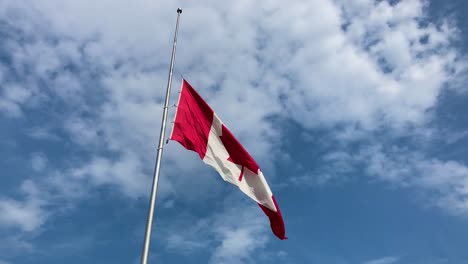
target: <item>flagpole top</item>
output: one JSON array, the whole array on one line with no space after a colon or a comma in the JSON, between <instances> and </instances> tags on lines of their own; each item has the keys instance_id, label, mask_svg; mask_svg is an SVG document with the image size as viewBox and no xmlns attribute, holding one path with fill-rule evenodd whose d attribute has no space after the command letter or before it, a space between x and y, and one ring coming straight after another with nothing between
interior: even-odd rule
<instances>
[{"instance_id":1,"label":"flagpole top","mask_svg":"<svg viewBox=\"0 0 468 264\"><path fill-rule=\"evenodd\" d=\"M182 9L180 8L178 8L177 11L177 13L180 13L178 14L182 13Z\"/></svg>"}]
</instances>

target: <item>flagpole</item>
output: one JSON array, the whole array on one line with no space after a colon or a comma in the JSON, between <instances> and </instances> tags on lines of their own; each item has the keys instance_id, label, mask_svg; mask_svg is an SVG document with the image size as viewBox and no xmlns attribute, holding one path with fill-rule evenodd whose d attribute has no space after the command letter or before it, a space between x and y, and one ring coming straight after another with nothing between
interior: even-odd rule
<instances>
[{"instance_id":1,"label":"flagpole","mask_svg":"<svg viewBox=\"0 0 468 264\"><path fill-rule=\"evenodd\" d=\"M141 264L147 264L149 252L150 243L154 211L157 193L159 176L161 159L162 157L164 142L169 102L171 87L173 71L174 61L176 52L177 38L179 24L180 14L182 13L182 9L178 8L177 11L177 15L176 26L174 36L170 66L165 99L165 104L164 104L159 143L157 150L157 155L155 167L149 208L146 229L141 260Z\"/></svg>"}]
</instances>

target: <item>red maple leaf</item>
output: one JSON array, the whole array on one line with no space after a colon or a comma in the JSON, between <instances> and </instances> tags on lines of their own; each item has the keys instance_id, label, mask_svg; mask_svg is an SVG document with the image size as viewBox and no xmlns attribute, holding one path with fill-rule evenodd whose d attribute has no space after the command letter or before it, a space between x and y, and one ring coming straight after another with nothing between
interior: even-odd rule
<instances>
[{"instance_id":1,"label":"red maple leaf","mask_svg":"<svg viewBox=\"0 0 468 264\"><path fill-rule=\"evenodd\" d=\"M244 167L248 168L251 172L258 173L259 167L255 161L240 143L233 135L223 123L222 128L222 134L220 138L225 148L230 156L228 159L228 161L232 162L242 167L241 172L239 177L239 181L241 181L244 173Z\"/></svg>"}]
</instances>

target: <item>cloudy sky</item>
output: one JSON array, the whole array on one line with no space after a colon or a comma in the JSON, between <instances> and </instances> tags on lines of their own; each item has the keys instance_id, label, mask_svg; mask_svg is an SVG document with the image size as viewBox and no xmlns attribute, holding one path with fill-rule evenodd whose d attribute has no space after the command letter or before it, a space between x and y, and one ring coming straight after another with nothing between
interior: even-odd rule
<instances>
[{"instance_id":1,"label":"cloudy sky","mask_svg":"<svg viewBox=\"0 0 468 264\"><path fill-rule=\"evenodd\" d=\"M171 102L175 103L182 75L198 90L259 163L282 210L289 240L280 241L271 233L268 221L257 205L203 164L197 155L172 142L165 147L150 255L150 263L320 263L331 264L468 263L468 223L468 59L468 3L463 0L381 0L226 1L88 0L75 1L39 0L1 0L0 8L0 263L139 263L177 8L184 8L181 20Z\"/></svg>"}]
</instances>

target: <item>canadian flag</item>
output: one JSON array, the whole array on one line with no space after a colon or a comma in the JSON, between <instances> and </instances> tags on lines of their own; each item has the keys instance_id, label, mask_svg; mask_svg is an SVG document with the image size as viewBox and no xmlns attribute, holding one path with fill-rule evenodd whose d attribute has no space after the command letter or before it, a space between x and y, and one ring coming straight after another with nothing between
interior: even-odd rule
<instances>
[{"instance_id":1,"label":"canadian flag","mask_svg":"<svg viewBox=\"0 0 468 264\"><path fill-rule=\"evenodd\" d=\"M267 183L261 170L255 161L228 129L205 101L191 86L186 80L182 80L181 92L175 116L175 120L170 139L178 142L187 149L198 153L203 162L212 167L217 171L224 180L236 186L249 197L258 203L264 213L268 216L273 233L281 240L286 239L284 224L280 210L276 201Z\"/></svg>"}]
</instances>

